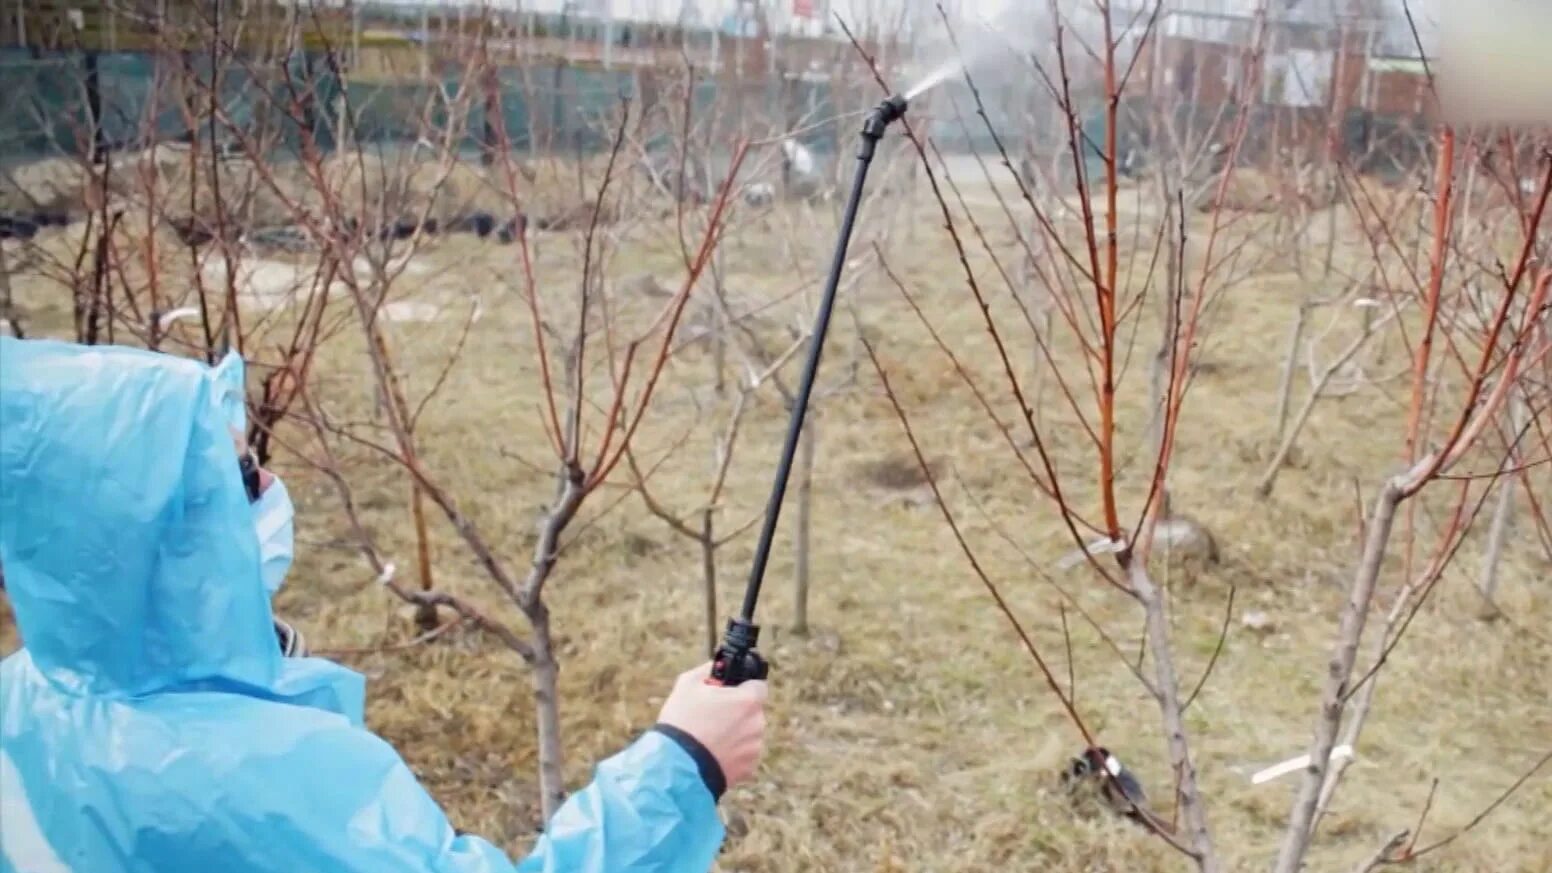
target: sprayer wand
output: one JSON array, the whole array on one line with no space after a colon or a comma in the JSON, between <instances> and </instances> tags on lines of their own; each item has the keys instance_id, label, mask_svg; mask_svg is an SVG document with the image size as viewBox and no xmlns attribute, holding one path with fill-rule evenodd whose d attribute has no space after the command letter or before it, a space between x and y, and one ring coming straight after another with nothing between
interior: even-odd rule
<instances>
[{"instance_id":1,"label":"sprayer wand","mask_svg":"<svg viewBox=\"0 0 1552 873\"><path fill-rule=\"evenodd\" d=\"M816 377L867 174L878 144L888 126L905 114L908 100L898 95L885 99L867 116L860 134L855 175L842 220L832 263L808 343L808 353L799 388L791 410L789 425L758 540L740 614L729 621L724 639L714 657L710 682L723 685L738 685L745 681L765 679L769 666L756 650L759 628L753 620L781 509Z\"/></svg>"}]
</instances>

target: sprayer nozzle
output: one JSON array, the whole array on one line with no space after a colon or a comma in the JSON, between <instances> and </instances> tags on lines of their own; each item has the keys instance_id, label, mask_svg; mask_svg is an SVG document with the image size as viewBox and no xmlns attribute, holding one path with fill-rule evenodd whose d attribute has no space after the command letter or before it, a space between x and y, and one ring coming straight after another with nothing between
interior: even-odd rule
<instances>
[{"instance_id":1,"label":"sprayer nozzle","mask_svg":"<svg viewBox=\"0 0 1552 873\"><path fill-rule=\"evenodd\" d=\"M897 94L883 100L868 116L863 126L863 135L865 139L875 141L881 138L887 126L903 116L908 106L908 101L904 96Z\"/></svg>"}]
</instances>

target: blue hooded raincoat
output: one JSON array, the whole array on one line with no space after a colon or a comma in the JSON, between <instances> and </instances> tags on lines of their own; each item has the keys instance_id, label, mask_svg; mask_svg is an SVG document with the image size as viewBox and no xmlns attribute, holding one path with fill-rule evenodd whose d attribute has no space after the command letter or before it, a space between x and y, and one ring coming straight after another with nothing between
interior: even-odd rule
<instances>
[{"instance_id":1,"label":"blue hooded raincoat","mask_svg":"<svg viewBox=\"0 0 1552 873\"><path fill-rule=\"evenodd\" d=\"M0 873L202 873L206 871L303 873L701 873L708 870L724 836L714 799L691 753L664 733L650 732L598 767L593 782L564 803L529 856L515 865L489 842L458 834L393 748L363 728L363 677L324 659L282 659L273 633L268 595L260 581L258 544L221 404L219 376L196 362L136 350L0 338L0 562L25 648L0 662Z\"/></svg>"}]
</instances>

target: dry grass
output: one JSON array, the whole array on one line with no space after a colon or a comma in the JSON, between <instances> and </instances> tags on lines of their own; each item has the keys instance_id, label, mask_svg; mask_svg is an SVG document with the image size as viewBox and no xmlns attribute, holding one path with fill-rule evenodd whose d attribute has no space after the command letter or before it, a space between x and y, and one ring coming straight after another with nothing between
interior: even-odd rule
<instances>
[{"instance_id":1,"label":"dry grass","mask_svg":"<svg viewBox=\"0 0 1552 873\"><path fill-rule=\"evenodd\" d=\"M511 169L521 196L515 200L505 167L441 157L427 148L404 149L365 145L358 151L327 157L320 167L322 185L295 156L262 166L241 155L211 162L208 152L193 153L186 146L167 144L115 157L107 188L110 211L122 208L129 214L154 213L167 222L190 224L214 234L220 221L237 230L292 225L296 211L324 214L323 190L370 224L426 216L444 223L475 212L490 213L499 224L521 209L540 226L563 229L586 225L597 192L587 183L603 176L601 157L583 161L541 158L517 163ZM49 212L79 217L102 208L98 168L72 158L52 157L0 168L0 211L20 213ZM612 210L604 215L605 224L613 220Z\"/></svg>"},{"instance_id":2,"label":"dry grass","mask_svg":"<svg viewBox=\"0 0 1552 873\"><path fill-rule=\"evenodd\" d=\"M973 577L934 508L879 503L867 475L909 450L866 367L860 388L823 408L814 511L813 635L789 634L790 519L773 558L762 619L774 670L770 752L757 782L723 801L733 831L719 869L744 873L926 870L1160 871L1186 868L1179 856L1127 823L1074 811L1060 792L1056 774L1081 741ZM1278 353L1302 289L1293 275L1261 274L1226 298L1189 404L1175 477L1176 501L1217 533L1225 562L1204 572L1170 570L1178 664L1193 685L1212 653L1230 585L1238 588L1238 609L1268 612L1273 630L1255 635L1234 625L1221 661L1188 717L1218 843L1236 871L1262 869L1275 849L1293 783L1251 787L1248 773L1306 749L1344 578L1356 557L1354 481L1368 494L1396 460L1399 412L1393 400L1362 393L1317 408L1298 468L1286 471L1272 500L1261 502L1251 492L1267 453ZM1441 779L1424 840L1459 828L1543 753L1552 730L1549 572L1527 524L1515 529L1502 594L1514 622L1475 621L1476 537L1383 676L1374 714L1310 869L1346 871L1418 816L1433 777ZM594 762L650 724L674 673L701 658L698 556L630 499L571 533L550 596L562 650L562 708L570 783L581 786ZM529 684L520 661L493 641L462 629L410 650L340 656L370 678L368 723L401 751L457 823L521 854L535 831L534 726ZM514 566L527 560L537 508L549 493L529 329L515 296L514 250L450 241L427 248L411 297L455 303L477 288L486 304L463 361L422 425L426 461ZM929 454L943 458L949 499L984 561L1062 674L1066 672L1058 594L1041 576L1070 543L898 296L876 277L856 292ZM293 459L279 461L298 506L299 558L277 606L319 648L363 649L412 638L411 616L371 583L327 484ZM1128 672L1069 611L1079 707L1167 810L1170 776L1155 709ZM1413 869L1505 873L1552 870L1552 779L1534 780L1472 834ZM641 437L644 457L676 451L653 479L655 490L687 506L705 490L711 427L692 426L709 396L709 358L689 356L672 364L666 396ZM985 374L996 364L941 233L925 230L897 257L942 331ZM350 452L351 473L373 535L402 569L413 565L406 481L378 457ZM775 396L763 396L750 415L729 484L727 518L741 519L762 504L785 419ZM437 583L518 622L440 518L435 526ZM354 338L339 340L319 365L323 395L346 417L367 418L371 404ZM393 328L416 394L429 385L460 323L455 317ZM724 257L730 286L775 290L792 270L757 232L733 239ZM1128 648L1136 647L1142 613L1080 569L1058 579ZM1080 504L1093 504L1092 457L1081 432L1047 409L1058 456ZM572 246L541 241L540 288L560 306L575 286ZM1141 346L1128 372L1121 445L1140 447L1146 379ZM671 273L672 252L630 245L615 257L612 274ZM722 552L723 603L732 602L753 544L745 538ZM1121 472L1128 511L1141 503L1137 461ZM819 275L823 232L801 250L801 270ZM1037 572L1001 540L1000 528L1045 567ZM847 348L851 326L838 317L835 349ZM622 496L606 488L587 519ZM828 215L806 214L810 226L834 226Z\"/></svg>"},{"instance_id":3,"label":"dry grass","mask_svg":"<svg viewBox=\"0 0 1552 873\"><path fill-rule=\"evenodd\" d=\"M80 162L68 158L58 157L15 165L0 172L0 211L30 213L34 211L68 211L83 208L89 174Z\"/></svg>"}]
</instances>

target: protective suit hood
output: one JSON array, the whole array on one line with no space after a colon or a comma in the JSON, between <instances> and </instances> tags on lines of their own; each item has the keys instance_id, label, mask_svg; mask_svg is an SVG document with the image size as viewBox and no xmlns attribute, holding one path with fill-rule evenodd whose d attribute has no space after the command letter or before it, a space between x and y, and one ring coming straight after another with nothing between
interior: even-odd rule
<instances>
[{"instance_id":1,"label":"protective suit hood","mask_svg":"<svg viewBox=\"0 0 1552 873\"><path fill-rule=\"evenodd\" d=\"M271 698L323 690L318 684L345 683L329 692L359 722L360 679L345 675L285 676L259 571L258 542L227 425L221 376L198 362L128 348L83 346L0 337L0 524L0 561L27 654L40 674L63 692L108 697L135 697L163 691L233 689Z\"/></svg>"},{"instance_id":2,"label":"protective suit hood","mask_svg":"<svg viewBox=\"0 0 1552 873\"><path fill-rule=\"evenodd\" d=\"M694 754L663 732L651 731L596 769L594 781L563 804L529 854L515 865L497 846L457 831L396 751L361 726L363 677L323 659L281 657L260 572L258 540L217 386L223 377L199 363L148 352L0 338L0 558L24 647L0 662L0 873L296 873L707 873L725 834Z\"/></svg>"}]
</instances>

